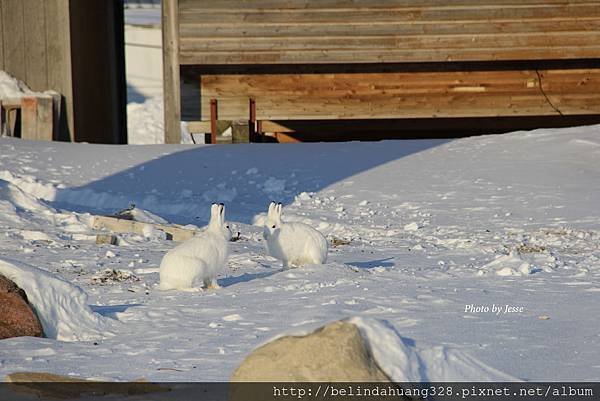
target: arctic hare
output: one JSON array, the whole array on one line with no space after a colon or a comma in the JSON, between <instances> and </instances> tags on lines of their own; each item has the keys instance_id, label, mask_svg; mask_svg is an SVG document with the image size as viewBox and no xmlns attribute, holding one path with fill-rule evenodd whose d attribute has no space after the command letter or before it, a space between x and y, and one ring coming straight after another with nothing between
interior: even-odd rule
<instances>
[{"instance_id":1,"label":"arctic hare","mask_svg":"<svg viewBox=\"0 0 600 401\"><path fill-rule=\"evenodd\" d=\"M326 263L328 248L328 244L326 238L317 230L305 224L294 222L285 223L281 221L282 207L282 203L271 202L268 209L268 213L264 228L263 235L266 243L266 247L268 254L282 261L284 267L292 266L296 267L308 264L322 264Z\"/></svg>"},{"instance_id":2,"label":"arctic hare","mask_svg":"<svg viewBox=\"0 0 600 401\"><path fill-rule=\"evenodd\" d=\"M228 243L232 236L229 224L225 222L225 208L223 204L212 204L210 221L203 231L172 249L163 257L160 267L160 290L174 289L183 290L196 290L203 285L208 289L219 288L215 278L226 262L228 254Z\"/></svg>"}]
</instances>

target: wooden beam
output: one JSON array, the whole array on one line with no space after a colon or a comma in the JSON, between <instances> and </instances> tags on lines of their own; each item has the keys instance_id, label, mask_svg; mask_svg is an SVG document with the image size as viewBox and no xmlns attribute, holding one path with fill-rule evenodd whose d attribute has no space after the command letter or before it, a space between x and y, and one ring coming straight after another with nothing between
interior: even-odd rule
<instances>
[{"instance_id":1,"label":"wooden beam","mask_svg":"<svg viewBox=\"0 0 600 401\"><path fill-rule=\"evenodd\" d=\"M21 138L26 139L37 139L37 135L38 119L37 115L38 105L38 99L35 97L30 96L21 98Z\"/></svg>"},{"instance_id":2,"label":"wooden beam","mask_svg":"<svg viewBox=\"0 0 600 401\"><path fill-rule=\"evenodd\" d=\"M48 67L48 89L54 90L62 96L59 102L60 118L55 120L57 132L54 139L64 141L75 141L75 133L74 106L71 41L71 21L69 17L69 0L43 0L46 18L46 39L48 48L46 52Z\"/></svg>"},{"instance_id":3,"label":"wooden beam","mask_svg":"<svg viewBox=\"0 0 600 401\"><path fill-rule=\"evenodd\" d=\"M211 137L211 144L216 144L217 142L218 130L217 132L218 110L218 103L216 99L210 99L210 107Z\"/></svg>"},{"instance_id":4,"label":"wooden beam","mask_svg":"<svg viewBox=\"0 0 600 401\"><path fill-rule=\"evenodd\" d=\"M53 140L54 133L53 126L54 119L53 112L53 98L50 96L39 96L37 99L37 111L36 115L37 121L37 128L36 132L35 139L40 140L45 140L49 141Z\"/></svg>"},{"instance_id":5,"label":"wooden beam","mask_svg":"<svg viewBox=\"0 0 600 401\"><path fill-rule=\"evenodd\" d=\"M232 143L250 143L250 130L249 125L247 121L234 121L231 126L232 130Z\"/></svg>"},{"instance_id":6,"label":"wooden beam","mask_svg":"<svg viewBox=\"0 0 600 401\"><path fill-rule=\"evenodd\" d=\"M167 239L180 242L189 239L200 231L187 229L171 225L156 224L146 223L106 216L95 216L93 221L92 228L95 230L106 230L118 233L132 233L142 235L154 229L165 232L167 236Z\"/></svg>"},{"instance_id":7,"label":"wooden beam","mask_svg":"<svg viewBox=\"0 0 600 401\"><path fill-rule=\"evenodd\" d=\"M248 141L251 142L256 142L256 130L257 126L256 113L256 104L255 99L251 98L249 100L249 111L248 132L249 130Z\"/></svg>"},{"instance_id":8,"label":"wooden beam","mask_svg":"<svg viewBox=\"0 0 600 401\"><path fill-rule=\"evenodd\" d=\"M165 143L181 143L181 126L180 128L181 114L180 75L179 64L179 18L178 20L179 9L178 0L162 0L162 26L163 48L164 102L164 115Z\"/></svg>"},{"instance_id":9,"label":"wooden beam","mask_svg":"<svg viewBox=\"0 0 600 401\"><path fill-rule=\"evenodd\" d=\"M188 132L200 134L201 133L210 133L211 131L211 122L209 121L191 121L187 123Z\"/></svg>"},{"instance_id":10,"label":"wooden beam","mask_svg":"<svg viewBox=\"0 0 600 401\"><path fill-rule=\"evenodd\" d=\"M228 120L241 120L247 115L247 98L256 99L256 120L302 120L414 118L451 117L489 117L531 115L558 115L557 109L566 115L600 114L600 68L594 69L467 71L382 73L220 75L202 75L202 105L203 115L208 105L206 97L220 99L220 118ZM262 129L269 133L268 124Z\"/></svg>"}]
</instances>

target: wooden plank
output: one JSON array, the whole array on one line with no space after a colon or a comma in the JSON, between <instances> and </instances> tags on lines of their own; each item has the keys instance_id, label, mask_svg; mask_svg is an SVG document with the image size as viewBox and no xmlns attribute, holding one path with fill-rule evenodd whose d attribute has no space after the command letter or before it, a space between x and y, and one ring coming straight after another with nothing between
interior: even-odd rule
<instances>
[{"instance_id":1,"label":"wooden plank","mask_svg":"<svg viewBox=\"0 0 600 401\"><path fill-rule=\"evenodd\" d=\"M34 139L41 140L45 140L49 141L53 140L53 98L50 96L41 96L37 98L37 125L36 134Z\"/></svg>"},{"instance_id":2,"label":"wooden plank","mask_svg":"<svg viewBox=\"0 0 600 401\"><path fill-rule=\"evenodd\" d=\"M212 2L204 0L180 0L180 10L220 10L243 9L263 9L267 8L290 9L337 8L351 9L360 8L418 7L422 8L479 7L489 7L528 6L533 5L544 6L552 4L567 5L567 0L499 0L486 2L481 0L454 0L450 3L446 0L221 0L217 2ZM568 4L587 3L594 2L589 0L568 0Z\"/></svg>"},{"instance_id":3,"label":"wooden plank","mask_svg":"<svg viewBox=\"0 0 600 401\"><path fill-rule=\"evenodd\" d=\"M530 48L551 47L574 47L589 44L600 44L600 32L584 32L579 32L487 34L474 36L469 34L435 35L386 36L312 37L257 38L241 41L236 38L208 38L180 39L180 50L184 52L220 52L224 51L241 52L266 51L299 51L321 49L330 49L354 51L368 50L384 52L388 49L405 50L419 49L424 51L432 49L440 49L454 52L462 49L485 48L493 51L506 49L512 47Z\"/></svg>"},{"instance_id":4,"label":"wooden plank","mask_svg":"<svg viewBox=\"0 0 600 401\"><path fill-rule=\"evenodd\" d=\"M179 34L178 27L179 23L178 16L179 13L178 0L162 0L162 29L163 39L164 111L165 143L181 143L181 130L180 126L181 114L180 72L179 69Z\"/></svg>"},{"instance_id":5,"label":"wooden plank","mask_svg":"<svg viewBox=\"0 0 600 401\"><path fill-rule=\"evenodd\" d=\"M192 230L170 225L156 224L146 223L123 219L105 216L95 216L92 226L93 230L106 230L119 233L133 233L143 235L151 230L155 229L165 232L167 235L167 239L175 241L184 241L190 238L196 234L199 230Z\"/></svg>"},{"instance_id":6,"label":"wooden plank","mask_svg":"<svg viewBox=\"0 0 600 401\"><path fill-rule=\"evenodd\" d=\"M193 133L209 133L211 130L211 122L207 120L208 121L191 121L187 123L188 132Z\"/></svg>"},{"instance_id":7,"label":"wooden plank","mask_svg":"<svg viewBox=\"0 0 600 401\"><path fill-rule=\"evenodd\" d=\"M4 33L3 7L4 0L0 0L0 70L5 70L4 61L4 41L6 40L6 36Z\"/></svg>"},{"instance_id":8,"label":"wooden plank","mask_svg":"<svg viewBox=\"0 0 600 401\"><path fill-rule=\"evenodd\" d=\"M560 59L595 59L600 57L600 44L585 45L564 47L547 46L536 48L527 47L458 49L454 51L445 49L372 50L337 50L273 51L233 52L229 51L215 52L180 52L180 62L183 65L210 64L302 64L347 63L391 63L424 62L475 61L504 61Z\"/></svg>"},{"instance_id":9,"label":"wooden plank","mask_svg":"<svg viewBox=\"0 0 600 401\"><path fill-rule=\"evenodd\" d=\"M21 98L21 138L26 139L36 139L37 135L37 121L38 123L37 113L38 99L32 96L29 96Z\"/></svg>"},{"instance_id":10,"label":"wooden plank","mask_svg":"<svg viewBox=\"0 0 600 401\"><path fill-rule=\"evenodd\" d=\"M10 74L21 80L26 80L26 66L27 60L25 56L25 49L24 47L25 35L23 23L23 4L21 0L3 0L2 15L3 20L1 21L4 46L4 70Z\"/></svg>"},{"instance_id":11,"label":"wooden plank","mask_svg":"<svg viewBox=\"0 0 600 401\"><path fill-rule=\"evenodd\" d=\"M180 29L180 61L182 65L257 64L385 63L516 60L573 59L600 59L600 4L596 1L481 1L461 0L452 2L432 0L422 2L414 0L336 1L295 0L285 1L260 0L256 1L232 0L216 2L181 0L179 17Z\"/></svg>"},{"instance_id":12,"label":"wooden plank","mask_svg":"<svg viewBox=\"0 0 600 401\"><path fill-rule=\"evenodd\" d=\"M26 68L26 83L33 91L43 91L48 90L48 74L47 55L45 10L44 3L37 0L23 0L24 13L23 14L23 21L26 31L23 44L26 50L27 57Z\"/></svg>"},{"instance_id":13,"label":"wooden plank","mask_svg":"<svg viewBox=\"0 0 600 401\"><path fill-rule=\"evenodd\" d=\"M258 120L398 118L457 117L530 115L557 115L556 106L565 114L581 115L600 113L600 69L582 69L578 70L554 70L540 71L540 76L535 70L519 71L494 71L394 73L318 74L236 75L202 76L202 92L205 96L202 101L203 116L208 106L207 98L218 98L220 107L220 118L234 120L247 118L248 98L256 98L256 111ZM542 77L543 94L540 88L539 77Z\"/></svg>"},{"instance_id":14,"label":"wooden plank","mask_svg":"<svg viewBox=\"0 0 600 401\"><path fill-rule=\"evenodd\" d=\"M375 9L357 7L346 9L340 7L328 8L317 8L293 10L283 10L279 8L269 8L252 10L246 9L229 10L225 9L214 12L205 9L199 10L181 10L179 20L183 23L191 22L213 24L238 23L251 24L310 23L319 22L323 23L348 22L376 23L396 21L428 21L432 22L455 21L487 21L491 23L503 21L530 19L536 20L571 17L578 18L598 15L598 5L596 1L577 4L551 4L539 6L506 6L484 7L480 6L464 7L452 6L441 8L430 8L418 6L408 8L398 7L391 7Z\"/></svg>"},{"instance_id":15,"label":"wooden plank","mask_svg":"<svg viewBox=\"0 0 600 401\"><path fill-rule=\"evenodd\" d=\"M523 21L510 21L494 24L484 21L451 21L436 23L418 22L410 23L393 21L388 23L371 24L357 23L336 23L326 24L316 23L294 24L293 22L276 26L264 24L236 24L216 25L200 24L192 22L180 24L180 38L235 38L239 40L249 40L250 38L293 37L305 38L327 36L340 36L344 37L361 36L424 35L444 35L459 34L468 35L502 33L534 33L584 31L600 31L600 16L593 18L583 19L578 18L562 19Z\"/></svg>"},{"instance_id":16,"label":"wooden plank","mask_svg":"<svg viewBox=\"0 0 600 401\"><path fill-rule=\"evenodd\" d=\"M60 140L60 122L62 118L62 98L61 94L55 91L47 91L48 95L52 98L52 140Z\"/></svg>"},{"instance_id":17,"label":"wooden plank","mask_svg":"<svg viewBox=\"0 0 600 401\"><path fill-rule=\"evenodd\" d=\"M48 88L60 93L63 97L61 100L61 111L60 118L56 123L59 134L54 139L74 141L73 94L72 69L71 58L71 46L69 8L69 0L44 0L46 27L46 32L48 76Z\"/></svg>"},{"instance_id":18,"label":"wooden plank","mask_svg":"<svg viewBox=\"0 0 600 401\"><path fill-rule=\"evenodd\" d=\"M248 121L234 121L231 126L232 130L232 143L250 143L250 134Z\"/></svg>"}]
</instances>

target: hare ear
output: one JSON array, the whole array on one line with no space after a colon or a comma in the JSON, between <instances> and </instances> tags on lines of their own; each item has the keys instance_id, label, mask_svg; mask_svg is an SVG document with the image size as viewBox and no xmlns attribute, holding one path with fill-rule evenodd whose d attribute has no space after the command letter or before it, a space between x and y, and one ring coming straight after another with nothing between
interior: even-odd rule
<instances>
[{"instance_id":1,"label":"hare ear","mask_svg":"<svg viewBox=\"0 0 600 401\"><path fill-rule=\"evenodd\" d=\"M277 218L281 219L282 209L282 204L281 202L276 205L275 211Z\"/></svg>"},{"instance_id":2,"label":"hare ear","mask_svg":"<svg viewBox=\"0 0 600 401\"><path fill-rule=\"evenodd\" d=\"M221 202L218 206L219 218L221 223L224 223L225 219L225 205L222 203Z\"/></svg>"},{"instance_id":3,"label":"hare ear","mask_svg":"<svg viewBox=\"0 0 600 401\"><path fill-rule=\"evenodd\" d=\"M276 208L276 203L273 201L271 201L268 208L268 212L267 217L269 217L273 216Z\"/></svg>"},{"instance_id":4,"label":"hare ear","mask_svg":"<svg viewBox=\"0 0 600 401\"><path fill-rule=\"evenodd\" d=\"M215 203L214 202L211 206L211 212L210 221L216 221L217 218L218 220L219 210L219 205Z\"/></svg>"}]
</instances>

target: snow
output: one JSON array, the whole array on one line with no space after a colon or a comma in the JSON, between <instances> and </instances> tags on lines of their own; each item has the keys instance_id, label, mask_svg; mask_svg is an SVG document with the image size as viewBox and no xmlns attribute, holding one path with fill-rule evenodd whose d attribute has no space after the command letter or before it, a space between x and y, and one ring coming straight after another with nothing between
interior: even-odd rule
<instances>
[{"instance_id":1,"label":"snow","mask_svg":"<svg viewBox=\"0 0 600 401\"><path fill-rule=\"evenodd\" d=\"M26 94L32 93L30 89L22 82L11 76L4 71L0 70L0 99L13 98L19 98Z\"/></svg>"},{"instance_id":2,"label":"snow","mask_svg":"<svg viewBox=\"0 0 600 401\"><path fill-rule=\"evenodd\" d=\"M343 320L356 326L360 332L378 365L392 381L403 383L410 382L414 383L449 382L499 382L518 381L518 379L507 374L487 366L471 356L465 353L447 346L436 346L429 344L416 342L415 340L401 336L396 329L389 321L367 317L353 317ZM265 345L285 336L305 336L310 334L320 327L314 321L301 327L297 327L277 335L264 342L261 346ZM239 319L239 315L233 315Z\"/></svg>"},{"instance_id":3,"label":"snow","mask_svg":"<svg viewBox=\"0 0 600 401\"><path fill-rule=\"evenodd\" d=\"M82 289L69 283L65 280L41 269L18 262L6 259L0 259L0 273L11 280L25 292L41 323L46 337L62 341L90 341L104 338L111 335L109 322L103 317L93 312L87 304L87 296Z\"/></svg>"},{"instance_id":4,"label":"snow","mask_svg":"<svg viewBox=\"0 0 600 401\"><path fill-rule=\"evenodd\" d=\"M393 344L406 360L418 360L418 365L403 365L392 357L387 368L397 377L487 380L505 375L521 380L596 381L600 379L600 324L596 318L600 313L600 126L552 129L459 139L334 143L226 145L222 146L162 145L115 146L27 141L0 137L0 255L11 266L34 266L85 290L91 311L110 327L100 328L88 320L82 326L86 335L75 342L27 338L0 340L0 376L23 370L116 380L184 381L225 381L249 352L275 335L308 325L319 326L336 319L361 318L374 334L373 344ZM227 217L242 236L230 244L230 260L217 278L220 289L194 292L158 291L160 259L177 244L159 236L119 235L119 246L96 245L90 214L112 214L132 204L172 223L205 225L211 202L227 198ZM282 271L280 262L265 254L260 223L271 200L283 201L286 221L299 221L319 229L331 242L327 263ZM264 191L268 180L285 180L279 193ZM91 333L103 338L91 343Z\"/></svg>"},{"instance_id":5,"label":"snow","mask_svg":"<svg viewBox=\"0 0 600 401\"><path fill-rule=\"evenodd\" d=\"M127 106L129 142L131 144L155 144L164 143L163 108L163 100L161 95L144 99L143 103L129 102Z\"/></svg>"},{"instance_id":6,"label":"snow","mask_svg":"<svg viewBox=\"0 0 600 401\"><path fill-rule=\"evenodd\" d=\"M357 326L365 338L379 366L394 382L451 382L484 381L501 382L518 380L513 377L483 364L469 355L446 346L433 346L425 344L418 344L414 340L400 336L395 329L389 322L370 318L356 317L348 320Z\"/></svg>"}]
</instances>

